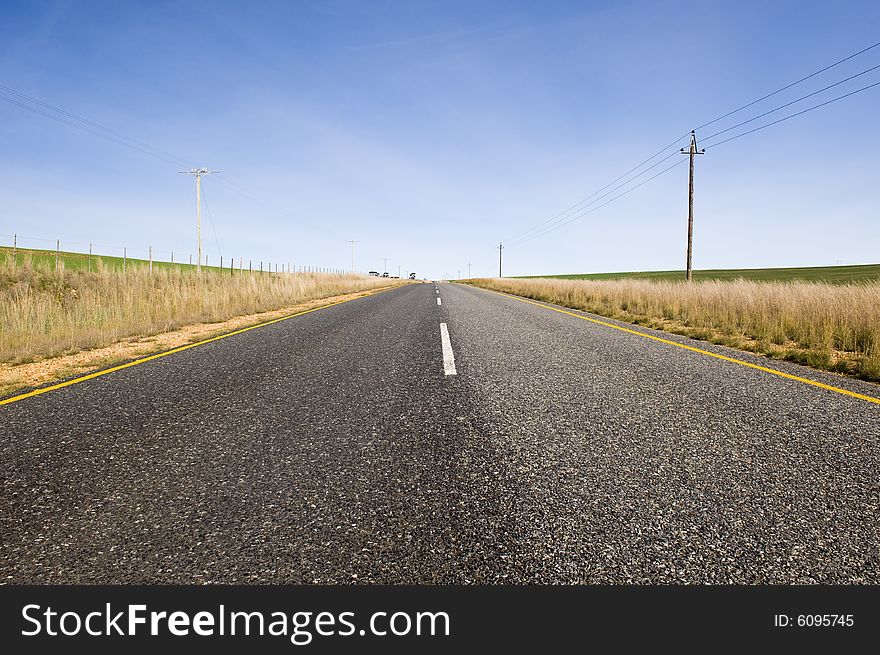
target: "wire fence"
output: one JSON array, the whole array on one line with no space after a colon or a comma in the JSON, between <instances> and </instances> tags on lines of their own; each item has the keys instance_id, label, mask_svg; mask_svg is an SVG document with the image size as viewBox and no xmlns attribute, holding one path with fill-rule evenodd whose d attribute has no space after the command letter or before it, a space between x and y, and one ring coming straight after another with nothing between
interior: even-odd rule
<instances>
[{"instance_id":1,"label":"wire fence","mask_svg":"<svg viewBox=\"0 0 880 655\"><path fill-rule=\"evenodd\" d=\"M93 271L102 269L126 270L130 267L162 268L203 269L218 271L283 274L316 273L341 275L352 272L339 268L265 260L218 256L212 260L209 254L205 254L201 263L192 253L177 251L162 251L149 246L133 249L127 247L14 234L0 234L0 258L16 267L29 261L51 266L58 270L65 268Z\"/></svg>"}]
</instances>

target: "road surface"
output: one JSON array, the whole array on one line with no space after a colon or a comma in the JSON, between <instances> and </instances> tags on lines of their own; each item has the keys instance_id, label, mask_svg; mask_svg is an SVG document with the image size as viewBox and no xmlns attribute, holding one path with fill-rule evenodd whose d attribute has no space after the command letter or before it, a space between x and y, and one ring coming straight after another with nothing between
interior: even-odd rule
<instances>
[{"instance_id":1,"label":"road surface","mask_svg":"<svg viewBox=\"0 0 880 655\"><path fill-rule=\"evenodd\" d=\"M506 296L460 285L427 283L405 286L260 328L0 407L0 581L16 583L880 583L880 468L880 405L584 320ZM879 387L676 337L667 338L869 396L880 397Z\"/></svg>"}]
</instances>

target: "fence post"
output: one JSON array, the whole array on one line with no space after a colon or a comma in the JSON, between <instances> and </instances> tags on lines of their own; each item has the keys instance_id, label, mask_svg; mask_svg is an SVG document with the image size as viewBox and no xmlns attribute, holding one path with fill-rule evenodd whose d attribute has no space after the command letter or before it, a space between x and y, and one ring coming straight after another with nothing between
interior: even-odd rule
<instances>
[{"instance_id":1,"label":"fence post","mask_svg":"<svg viewBox=\"0 0 880 655\"><path fill-rule=\"evenodd\" d=\"M264 272L263 271L263 263L264 262L260 261L260 273Z\"/></svg>"},{"instance_id":2,"label":"fence post","mask_svg":"<svg viewBox=\"0 0 880 655\"><path fill-rule=\"evenodd\" d=\"M206 253L205 258L205 267L209 266L208 265L208 256Z\"/></svg>"},{"instance_id":3,"label":"fence post","mask_svg":"<svg viewBox=\"0 0 880 655\"><path fill-rule=\"evenodd\" d=\"M90 273L92 270L92 253L93 247L91 243L89 245L89 250L88 269Z\"/></svg>"},{"instance_id":4,"label":"fence post","mask_svg":"<svg viewBox=\"0 0 880 655\"><path fill-rule=\"evenodd\" d=\"M190 252L189 259L189 265L192 266L192 255Z\"/></svg>"},{"instance_id":5,"label":"fence post","mask_svg":"<svg viewBox=\"0 0 880 655\"><path fill-rule=\"evenodd\" d=\"M57 273L59 269L59 264L60 244L60 239L56 241L55 266L55 269Z\"/></svg>"},{"instance_id":6,"label":"fence post","mask_svg":"<svg viewBox=\"0 0 880 655\"><path fill-rule=\"evenodd\" d=\"M174 254L172 250L171 252L171 262L173 265L174 261Z\"/></svg>"},{"instance_id":7,"label":"fence post","mask_svg":"<svg viewBox=\"0 0 880 655\"><path fill-rule=\"evenodd\" d=\"M253 273L252 260L249 260L249 273Z\"/></svg>"},{"instance_id":8,"label":"fence post","mask_svg":"<svg viewBox=\"0 0 880 655\"><path fill-rule=\"evenodd\" d=\"M153 268L152 255L152 246L149 246L149 271L151 275L152 273Z\"/></svg>"},{"instance_id":9,"label":"fence post","mask_svg":"<svg viewBox=\"0 0 880 655\"><path fill-rule=\"evenodd\" d=\"M223 266L223 257L221 254L220 259L220 268L222 272Z\"/></svg>"},{"instance_id":10,"label":"fence post","mask_svg":"<svg viewBox=\"0 0 880 655\"><path fill-rule=\"evenodd\" d=\"M124 274L126 272L127 264L127 248L124 247L123 264L123 270Z\"/></svg>"}]
</instances>

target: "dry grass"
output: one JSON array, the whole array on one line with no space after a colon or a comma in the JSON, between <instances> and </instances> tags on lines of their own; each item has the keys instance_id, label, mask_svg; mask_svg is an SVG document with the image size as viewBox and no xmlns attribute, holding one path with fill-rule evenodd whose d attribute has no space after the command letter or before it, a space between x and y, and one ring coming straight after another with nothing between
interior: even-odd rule
<instances>
[{"instance_id":1,"label":"dry grass","mask_svg":"<svg viewBox=\"0 0 880 655\"><path fill-rule=\"evenodd\" d=\"M216 336L326 305L330 302L340 302L372 294L373 289L354 293L309 301L286 307L255 314L241 315L221 322L191 324L176 330L146 337L133 337L105 346L33 361L26 363L13 364L0 362L0 398L28 389L93 372L113 365L198 342Z\"/></svg>"},{"instance_id":2,"label":"dry grass","mask_svg":"<svg viewBox=\"0 0 880 655\"><path fill-rule=\"evenodd\" d=\"M725 345L880 382L880 282L840 285L804 282L773 283L738 280L730 282L709 281L691 283L638 280L481 279L470 281L477 286L549 302Z\"/></svg>"},{"instance_id":3,"label":"dry grass","mask_svg":"<svg viewBox=\"0 0 880 655\"><path fill-rule=\"evenodd\" d=\"M96 272L46 270L26 263L15 268L6 265L0 269L0 362L18 364L105 346L127 339L165 333L195 323L216 323L236 316L249 315L329 297L389 286L390 280L364 276L301 273L290 275L213 272L199 274L194 271L133 269L126 273L102 269Z\"/></svg>"}]
</instances>

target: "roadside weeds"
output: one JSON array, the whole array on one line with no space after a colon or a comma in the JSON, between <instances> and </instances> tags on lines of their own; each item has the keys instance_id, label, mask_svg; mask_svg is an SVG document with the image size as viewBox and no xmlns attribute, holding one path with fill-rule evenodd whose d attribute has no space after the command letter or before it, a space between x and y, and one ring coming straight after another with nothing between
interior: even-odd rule
<instances>
[{"instance_id":1,"label":"roadside weeds","mask_svg":"<svg viewBox=\"0 0 880 655\"><path fill-rule=\"evenodd\" d=\"M240 316L217 322L192 324L172 331L141 337L134 337L105 346L19 364L0 362L0 399L25 391L83 375L213 337L256 325L311 309L371 295L390 288L383 287L375 289L317 299L278 309Z\"/></svg>"},{"instance_id":2,"label":"roadside weeds","mask_svg":"<svg viewBox=\"0 0 880 655\"><path fill-rule=\"evenodd\" d=\"M471 285L584 311L641 326L800 364L873 382L880 382L880 283L843 285L803 282L770 283L745 281L684 283L640 280L615 280L503 279L491 278L464 281Z\"/></svg>"}]
</instances>

